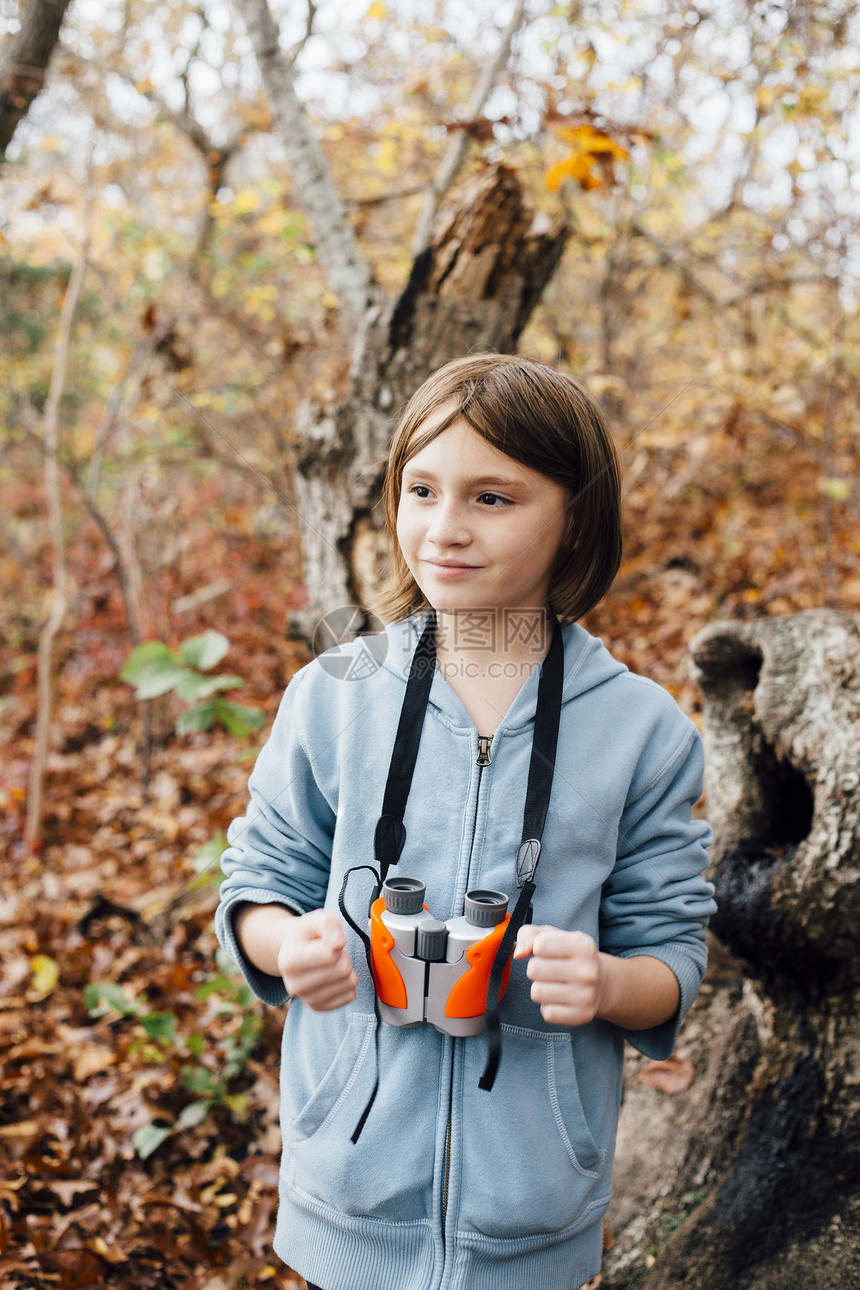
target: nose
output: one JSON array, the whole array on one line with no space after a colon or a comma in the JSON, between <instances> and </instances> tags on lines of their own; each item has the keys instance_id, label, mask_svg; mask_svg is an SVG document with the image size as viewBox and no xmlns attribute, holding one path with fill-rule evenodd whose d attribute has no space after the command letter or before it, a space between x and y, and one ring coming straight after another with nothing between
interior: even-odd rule
<instances>
[{"instance_id":1,"label":"nose","mask_svg":"<svg viewBox=\"0 0 860 1290\"><path fill-rule=\"evenodd\" d=\"M435 547L467 546L472 539L461 508L455 499L442 500L434 509L427 531L427 538Z\"/></svg>"}]
</instances>

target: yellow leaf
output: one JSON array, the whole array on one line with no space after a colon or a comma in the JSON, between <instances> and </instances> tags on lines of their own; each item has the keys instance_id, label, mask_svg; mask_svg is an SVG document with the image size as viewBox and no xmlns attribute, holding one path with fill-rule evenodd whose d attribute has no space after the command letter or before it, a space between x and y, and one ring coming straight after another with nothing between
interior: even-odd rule
<instances>
[{"instance_id":1,"label":"yellow leaf","mask_svg":"<svg viewBox=\"0 0 860 1290\"><path fill-rule=\"evenodd\" d=\"M38 954L31 957L30 963L32 988L44 995L49 994L55 987L59 979L59 963L54 959L45 955Z\"/></svg>"},{"instance_id":2,"label":"yellow leaf","mask_svg":"<svg viewBox=\"0 0 860 1290\"><path fill-rule=\"evenodd\" d=\"M258 231L266 235L277 236L283 233L287 222L287 213L281 209L273 208L267 212L256 221L255 226Z\"/></svg>"},{"instance_id":3,"label":"yellow leaf","mask_svg":"<svg viewBox=\"0 0 860 1290\"><path fill-rule=\"evenodd\" d=\"M375 161L376 167L383 175L392 176L397 173L399 161L398 141L389 137L381 139L375 149Z\"/></svg>"},{"instance_id":4,"label":"yellow leaf","mask_svg":"<svg viewBox=\"0 0 860 1290\"><path fill-rule=\"evenodd\" d=\"M807 84L801 87L798 97L799 107L802 111L814 114L820 111L828 103L828 93L825 87L817 84Z\"/></svg>"},{"instance_id":5,"label":"yellow leaf","mask_svg":"<svg viewBox=\"0 0 860 1290\"><path fill-rule=\"evenodd\" d=\"M629 156L629 152L604 132L588 124L570 128L563 128L556 131L559 137L573 145L575 151L597 155L605 152L625 160Z\"/></svg>"},{"instance_id":6,"label":"yellow leaf","mask_svg":"<svg viewBox=\"0 0 860 1290\"><path fill-rule=\"evenodd\" d=\"M253 188L244 188L235 193L233 201L233 213L240 216L251 213L259 207L261 203L261 197L259 191Z\"/></svg>"},{"instance_id":7,"label":"yellow leaf","mask_svg":"<svg viewBox=\"0 0 860 1290\"><path fill-rule=\"evenodd\" d=\"M556 191L565 177L576 179L585 190L601 187L602 180L597 170L598 158L614 158L625 159L629 157L629 152L609 136L589 124L579 126L556 129L558 136L571 145L571 151L562 161L551 167L546 176L546 186L551 191Z\"/></svg>"},{"instance_id":8,"label":"yellow leaf","mask_svg":"<svg viewBox=\"0 0 860 1290\"><path fill-rule=\"evenodd\" d=\"M383 0L373 0L369 7L365 17L372 20L381 21L386 17L387 8Z\"/></svg>"},{"instance_id":9,"label":"yellow leaf","mask_svg":"<svg viewBox=\"0 0 860 1290\"><path fill-rule=\"evenodd\" d=\"M546 176L546 185L549 191L557 191L565 177L570 177L576 179L585 187L593 188L600 185L600 179L590 175L593 161L589 156L573 151L567 158L551 167Z\"/></svg>"},{"instance_id":10,"label":"yellow leaf","mask_svg":"<svg viewBox=\"0 0 860 1290\"><path fill-rule=\"evenodd\" d=\"M321 297L321 303L328 309L336 309L339 303L336 295L330 291L325 291Z\"/></svg>"}]
</instances>

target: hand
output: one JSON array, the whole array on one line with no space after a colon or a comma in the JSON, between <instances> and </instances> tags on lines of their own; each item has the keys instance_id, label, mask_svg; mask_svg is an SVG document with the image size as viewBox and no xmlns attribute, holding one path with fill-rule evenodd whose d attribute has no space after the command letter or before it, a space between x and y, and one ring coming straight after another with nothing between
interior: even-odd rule
<instances>
[{"instance_id":1,"label":"hand","mask_svg":"<svg viewBox=\"0 0 860 1290\"><path fill-rule=\"evenodd\" d=\"M337 917L330 910L318 909L307 914L290 918L286 925L277 958L278 970L291 996L298 998L314 1011L334 1010L351 1002L355 997L358 980L346 950L346 934Z\"/></svg>"},{"instance_id":2,"label":"hand","mask_svg":"<svg viewBox=\"0 0 860 1290\"><path fill-rule=\"evenodd\" d=\"M584 932L567 932L551 926L526 925L519 930L513 958L522 959L531 955L526 974L532 982L531 999L539 1005L543 1019L550 1024L565 1026L579 1026L587 1024L597 1015L600 1001L601 959L595 941Z\"/></svg>"}]
</instances>

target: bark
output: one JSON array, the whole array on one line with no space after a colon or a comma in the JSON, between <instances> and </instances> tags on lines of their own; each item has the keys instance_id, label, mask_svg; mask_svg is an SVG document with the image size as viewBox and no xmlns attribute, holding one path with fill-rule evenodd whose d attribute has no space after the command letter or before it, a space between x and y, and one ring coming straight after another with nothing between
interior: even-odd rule
<instances>
[{"instance_id":1,"label":"bark","mask_svg":"<svg viewBox=\"0 0 860 1290\"><path fill-rule=\"evenodd\" d=\"M522 330L560 258L567 235L566 226L529 213L516 174L502 165L485 170L453 192L438 214L427 249L416 258L409 282L397 300L369 311L354 352L350 395L330 409L306 403L299 416L296 485L297 503L305 521L304 542L308 604L294 626L309 638L322 615L349 605L366 606L381 574L385 559L378 500L392 422L398 409L433 370L455 357L478 350L513 351Z\"/></svg>"},{"instance_id":2,"label":"bark","mask_svg":"<svg viewBox=\"0 0 860 1290\"><path fill-rule=\"evenodd\" d=\"M712 929L743 965L748 978L728 1026L710 1032L713 1056L722 1072L712 1079L670 1190L670 1202L706 1197L669 1238L641 1290L768 1290L825 1284L832 1290L857 1290L860 1251L860 819L860 618L823 609L781 619L711 625L691 642L694 670L704 695L709 811L715 830L713 877L719 910Z\"/></svg>"},{"instance_id":3,"label":"bark","mask_svg":"<svg viewBox=\"0 0 860 1290\"><path fill-rule=\"evenodd\" d=\"M280 47L278 28L266 0L249 0L237 7L251 39L269 103L288 159L296 193L312 225L320 261L337 296L352 340L349 393L338 403L324 408L308 402L297 418L296 499L303 523L307 607L291 626L310 640L321 617L348 607L366 605L384 564L378 499L393 415L428 375L446 361L478 348L511 351L559 260L567 234L566 226L529 214L515 175L501 165L484 171L453 195L448 191L464 155L469 129L448 151L432 184L409 281L397 301L387 300L376 283L354 235L322 147L295 92L293 58ZM477 117L509 56L512 38L523 20L525 4L517 0L496 52L478 80L468 107ZM364 619L347 608L346 616L354 631Z\"/></svg>"},{"instance_id":4,"label":"bark","mask_svg":"<svg viewBox=\"0 0 860 1290\"><path fill-rule=\"evenodd\" d=\"M30 0L22 14L20 31L4 41L0 63L0 159L5 152L21 119L25 117L33 101L42 89L51 55L58 40L61 26L70 0Z\"/></svg>"}]
</instances>

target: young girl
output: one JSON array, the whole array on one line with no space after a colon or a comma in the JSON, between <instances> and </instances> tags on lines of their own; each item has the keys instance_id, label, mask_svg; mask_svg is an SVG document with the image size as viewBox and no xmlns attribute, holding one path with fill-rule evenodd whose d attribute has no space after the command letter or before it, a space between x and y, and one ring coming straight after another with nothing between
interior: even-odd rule
<instances>
[{"instance_id":1,"label":"young girl","mask_svg":"<svg viewBox=\"0 0 860 1290\"><path fill-rule=\"evenodd\" d=\"M701 877L710 830L690 812L701 791L702 751L695 728L660 686L631 673L575 622L607 591L620 562L620 485L614 449L600 410L573 378L518 357L488 354L451 362L428 380L409 402L394 436L385 487L386 517L396 541L382 612L393 621L380 637L355 643L313 662L294 676L251 778L249 813L231 826L216 927L260 999L278 1006L288 998L281 1071L283 1154L275 1251L322 1290L574 1290L599 1270L620 1096L624 1038L653 1059L666 1058L704 972L712 889ZM504 892L521 921L508 986L486 1034L449 1033L428 1021L395 1025L360 934L386 867L424 882L427 916L444 923L463 914L467 890ZM480 997L493 1017L503 962Z\"/></svg>"}]
</instances>

